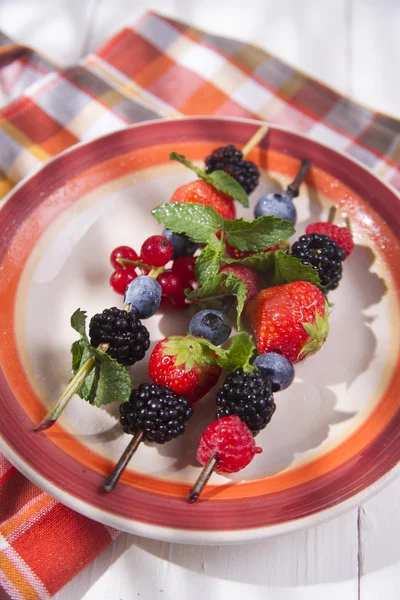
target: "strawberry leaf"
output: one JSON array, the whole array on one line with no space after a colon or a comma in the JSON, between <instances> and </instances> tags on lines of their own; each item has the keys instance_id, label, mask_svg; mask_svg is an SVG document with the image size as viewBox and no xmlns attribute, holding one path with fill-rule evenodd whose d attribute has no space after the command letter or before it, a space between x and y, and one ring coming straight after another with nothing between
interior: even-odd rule
<instances>
[{"instance_id":1,"label":"strawberry leaf","mask_svg":"<svg viewBox=\"0 0 400 600\"><path fill-rule=\"evenodd\" d=\"M241 319L241 315L247 295L247 286L241 278L234 276L232 272L227 273L221 273L215 276L211 279L206 280L202 286L193 291L186 291L186 296L189 302L207 304L210 300L221 299L227 296L235 296L237 305L237 326L239 330L242 328Z\"/></svg>"},{"instance_id":2,"label":"strawberry leaf","mask_svg":"<svg viewBox=\"0 0 400 600\"><path fill-rule=\"evenodd\" d=\"M224 243L214 235L210 237L208 245L204 248L195 263L195 274L197 282L201 285L207 280L218 274L220 266L220 262L222 258L224 250Z\"/></svg>"},{"instance_id":3,"label":"strawberry leaf","mask_svg":"<svg viewBox=\"0 0 400 600\"><path fill-rule=\"evenodd\" d=\"M195 165L183 155L172 151L169 155L170 160L175 160L179 162L196 173L199 178L210 184L216 189L226 194L241 203L245 208L249 207L249 201L248 196L244 189L237 180L223 170L218 170L208 174L202 169Z\"/></svg>"},{"instance_id":4,"label":"strawberry leaf","mask_svg":"<svg viewBox=\"0 0 400 600\"><path fill-rule=\"evenodd\" d=\"M199 243L208 243L210 237L223 228L224 221L221 215L211 207L199 204L191 203L181 203L167 202L153 209L152 213L156 220L175 233L184 233L193 241Z\"/></svg>"},{"instance_id":5,"label":"strawberry leaf","mask_svg":"<svg viewBox=\"0 0 400 600\"><path fill-rule=\"evenodd\" d=\"M314 268L309 265L305 265L297 258L280 251L276 251L275 254L275 263L274 284L279 285L295 281L305 281L313 284L324 292L325 292L325 288L322 286L321 281L317 272Z\"/></svg>"},{"instance_id":6,"label":"strawberry leaf","mask_svg":"<svg viewBox=\"0 0 400 600\"><path fill-rule=\"evenodd\" d=\"M241 332L234 336L228 349L226 350L218 357L217 362L220 366L229 372L236 370L238 368L242 368L246 372L254 371L254 367L249 363L255 353L256 349L251 336L245 332Z\"/></svg>"},{"instance_id":7,"label":"strawberry leaf","mask_svg":"<svg viewBox=\"0 0 400 600\"><path fill-rule=\"evenodd\" d=\"M252 221L245 221L244 219L230 220L226 220L224 226L226 238L230 245L240 250L251 251L260 251L274 246L288 239L295 231L293 225L288 221L269 215L260 217Z\"/></svg>"},{"instance_id":8,"label":"strawberry leaf","mask_svg":"<svg viewBox=\"0 0 400 600\"><path fill-rule=\"evenodd\" d=\"M302 323L303 328L309 336L309 340L304 344L299 353L299 357L303 359L317 352L325 342L329 333L329 320L330 308L328 303L326 300L323 318L316 310L314 323Z\"/></svg>"},{"instance_id":9,"label":"strawberry leaf","mask_svg":"<svg viewBox=\"0 0 400 600\"><path fill-rule=\"evenodd\" d=\"M179 366L184 365L187 372L191 370L196 364L203 365L215 365L217 362L216 355L223 351L205 339L188 335L186 336L169 336L168 341L163 344L163 351L166 355L175 357L174 366Z\"/></svg>"}]
</instances>

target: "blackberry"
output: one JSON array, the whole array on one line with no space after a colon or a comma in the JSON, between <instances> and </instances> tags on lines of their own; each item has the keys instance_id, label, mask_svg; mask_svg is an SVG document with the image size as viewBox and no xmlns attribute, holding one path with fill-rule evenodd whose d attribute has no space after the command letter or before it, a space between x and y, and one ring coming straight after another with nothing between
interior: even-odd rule
<instances>
[{"instance_id":1,"label":"blackberry","mask_svg":"<svg viewBox=\"0 0 400 600\"><path fill-rule=\"evenodd\" d=\"M145 440L162 444L184 433L185 425L193 414L193 409L187 399L174 393L170 388L154 384L144 383L132 391L129 401L120 405L120 423L125 433L133 435L139 430L143 431Z\"/></svg>"},{"instance_id":2,"label":"blackberry","mask_svg":"<svg viewBox=\"0 0 400 600\"><path fill-rule=\"evenodd\" d=\"M254 435L255 435L268 424L271 419L276 407L272 392L272 385L270 380L264 380L259 370L248 373L244 373L243 369L239 368L232 373L228 375L222 387L217 393L216 402L218 409L216 415L217 419L231 415L237 415L247 425Z\"/></svg>"},{"instance_id":3,"label":"blackberry","mask_svg":"<svg viewBox=\"0 0 400 600\"><path fill-rule=\"evenodd\" d=\"M150 338L148 330L143 326L141 322L133 313L113 307L93 316L89 325L89 333L91 344L96 347L100 344L109 344L108 354L122 364L127 366L132 365L143 358L150 345Z\"/></svg>"},{"instance_id":4,"label":"blackberry","mask_svg":"<svg viewBox=\"0 0 400 600\"><path fill-rule=\"evenodd\" d=\"M205 159L206 173L211 173L216 170L222 170L229 174L241 184L245 191L249 194L257 187L260 175L258 168L253 162L244 160L242 152L237 149L232 145L227 145L229 146L217 148Z\"/></svg>"},{"instance_id":5,"label":"blackberry","mask_svg":"<svg viewBox=\"0 0 400 600\"><path fill-rule=\"evenodd\" d=\"M317 272L320 278L322 284L328 291L337 288L342 275L342 263L346 256L345 250L338 245L332 238L324 234L313 233L301 236L298 241L293 244L291 251L292 256L299 258L304 265L308 265L314 268Z\"/></svg>"}]
</instances>

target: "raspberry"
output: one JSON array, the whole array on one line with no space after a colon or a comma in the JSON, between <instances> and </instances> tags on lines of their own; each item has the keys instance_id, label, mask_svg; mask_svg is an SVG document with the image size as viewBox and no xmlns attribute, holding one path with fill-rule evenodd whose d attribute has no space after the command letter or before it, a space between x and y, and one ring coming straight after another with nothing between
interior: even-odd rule
<instances>
[{"instance_id":1,"label":"raspberry","mask_svg":"<svg viewBox=\"0 0 400 600\"><path fill-rule=\"evenodd\" d=\"M146 352L150 345L150 340L149 333L139 320L133 313L113 307L93 316L89 325L89 333L91 344L96 347L101 344L110 344L107 353L121 364L129 366L144 358Z\"/></svg>"},{"instance_id":2,"label":"raspberry","mask_svg":"<svg viewBox=\"0 0 400 600\"><path fill-rule=\"evenodd\" d=\"M333 239L326 235L314 233L301 236L298 241L293 244L291 252L292 256L300 259L303 264L312 266L317 272L320 278L322 284L328 291L333 290L337 287L342 276L342 262L346 257L345 250L338 245Z\"/></svg>"},{"instance_id":3,"label":"raspberry","mask_svg":"<svg viewBox=\"0 0 400 600\"><path fill-rule=\"evenodd\" d=\"M141 248L141 257L144 263L154 267L161 267L167 264L172 259L173 251L173 247L168 239L159 235L155 235L149 237L143 244Z\"/></svg>"},{"instance_id":4,"label":"raspberry","mask_svg":"<svg viewBox=\"0 0 400 600\"><path fill-rule=\"evenodd\" d=\"M113 250L110 256L110 261L115 270L119 270L123 268L134 271L135 270L135 266L128 263L122 266L118 259L126 259L138 262L139 258L136 252L131 248L127 246L119 246Z\"/></svg>"},{"instance_id":5,"label":"raspberry","mask_svg":"<svg viewBox=\"0 0 400 600\"><path fill-rule=\"evenodd\" d=\"M278 244L272 247L263 250L255 251L250 251L240 250L232 246L226 242L226 250L228 255L233 258L240 259L248 257L260 252L270 252L270 251L274 252L282 248L282 244Z\"/></svg>"},{"instance_id":6,"label":"raspberry","mask_svg":"<svg viewBox=\"0 0 400 600\"><path fill-rule=\"evenodd\" d=\"M247 289L247 294L245 304L255 296L259 292L262 287L262 279L259 274L249 267L244 265L236 264L232 264L224 267L220 272L223 273L227 273L232 272L236 276L242 279L246 285Z\"/></svg>"},{"instance_id":7,"label":"raspberry","mask_svg":"<svg viewBox=\"0 0 400 600\"><path fill-rule=\"evenodd\" d=\"M347 256L349 256L354 248L354 243L353 238L351 232L347 228L339 226L329 222L319 222L308 225L306 229L306 234L314 233L327 235L336 242L339 246L345 250Z\"/></svg>"},{"instance_id":8,"label":"raspberry","mask_svg":"<svg viewBox=\"0 0 400 600\"><path fill-rule=\"evenodd\" d=\"M216 456L218 460L215 470L221 473L231 473L239 471L248 465L256 454L262 452L262 449L256 446L253 436L246 424L242 422L238 416L232 415L220 419L210 424L201 436L197 449L197 459L204 466L212 456Z\"/></svg>"},{"instance_id":9,"label":"raspberry","mask_svg":"<svg viewBox=\"0 0 400 600\"><path fill-rule=\"evenodd\" d=\"M218 148L211 153L205 160L206 172L211 173L216 170L223 170L239 182L249 195L258 185L260 174L256 165L250 161L243 160L243 154L232 145Z\"/></svg>"},{"instance_id":10,"label":"raspberry","mask_svg":"<svg viewBox=\"0 0 400 600\"><path fill-rule=\"evenodd\" d=\"M120 405L120 423L125 433L135 435L139 429L143 431L145 440L162 444L180 436L184 432L186 424L193 414L193 409L187 399L176 394L170 388L154 384L143 383L132 391L129 401Z\"/></svg>"},{"instance_id":11,"label":"raspberry","mask_svg":"<svg viewBox=\"0 0 400 600\"><path fill-rule=\"evenodd\" d=\"M137 276L137 274L134 270L122 269L120 268L112 273L109 281L110 285L115 292L121 295L124 295L127 287Z\"/></svg>"},{"instance_id":12,"label":"raspberry","mask_svg":"<svg viewBox=\"0 0 400 600\"><path fill-rule=\"evenodd\" d=\"M217 392L216 401L218 410L216 415L217 419L231 415L237 415L248 427L252 431L253 435L257 434L261 429L265 428L271 419L276 407L272 392L272 385L270 379L264 379L259 370L247 374L240 368L227 376L222 388Z\"/></svg>"}]
</instances>

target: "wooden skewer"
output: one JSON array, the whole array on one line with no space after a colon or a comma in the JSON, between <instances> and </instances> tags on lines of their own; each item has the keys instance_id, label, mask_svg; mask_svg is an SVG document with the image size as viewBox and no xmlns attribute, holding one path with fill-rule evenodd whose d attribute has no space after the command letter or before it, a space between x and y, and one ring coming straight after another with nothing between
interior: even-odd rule
<instances>
[{"instance_id":1,"label":"wooden skewer","mask_svg":"<svg viewBox=\"0 0 400 600\"><path fill-rule=\"evenodd\" d=\"M115 466L112 472L107 479L104 485L104 491L111 492L114 488L122 474L132 457L138 448L143 439L144 434L143 430L139 430L132 438L119 460Z\"/></svg>"},{"instance_id":2,"label":"wooden skewer","mask_svg":"<svg viewBox=\"0 0 400 600\"><path fill-rule=\"evenodd\" d=\"M252 149L258 145L260 141L264 138L268 131L268 126L264 125L259 128L246 144L242 149L242 154L244 159L246 155L250 153Z\"/></svg>"}]
</instances>

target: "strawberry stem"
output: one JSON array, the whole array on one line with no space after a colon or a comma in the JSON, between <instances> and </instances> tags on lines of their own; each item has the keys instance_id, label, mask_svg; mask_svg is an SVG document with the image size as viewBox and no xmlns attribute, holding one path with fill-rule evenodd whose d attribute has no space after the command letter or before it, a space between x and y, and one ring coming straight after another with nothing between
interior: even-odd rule
<instances>
[{"instance_id":1,"label":"strawberry stem","mask_svg":"<svg viewBox=\"0 0 400 600\"><path fill-rule=\"evenodd\" d=\"M241 150L244 159L252 150L252 149L258 145L260 141L264 138L268 131L268 126L264 125L259 128L246 144L242 149L242 152Z\"/></svg>"},{"instance_id":2,"label":"strawberry stem","mask_svg":"<svg viewBox=\"0 0 400 600\"><path fill-rule=\"evenodd\" d=\"M139 430L132 438L128 445L124 451L112 472L107 479L104 485L104 491L111 492L114 488L122 474L132 457L138 448L143 439L144 434L143 430Z\"/></svg>"},{"instance_id":3,"label":"strawberry stem","mask_svg":"<svg viewBox=\"0 0 400 600\"><path fill-rule=\"evenodd\" d=\"M302 159L301 163L302 165L298 173L292 183L287 187L287 191L291 194L293 198L297 197L299 194L299 189L301 184L305 178L307 174L311 164L311 159Z\"/></svg>"},{"instance_id":4,"label":"strawberry stem","mask_svg":"<svg viewBox=\"0 0 400 600\"><path fill-rule=\"evenodd\" d=\"M212 455L207 462L204 467L200 475L194 485L191 489L188 496L187 501L190 503L197 501L202 491L210 478L216 467L219 460L216 455Z\"/></svg>"},{"instance_id":5,"label":"strawberry stem","mask_svg":"<svg viewBox=\"0 0 400 600\"><path fill-rule=\"evenodd\" d=\"M80 368L71 380L61 395L44 418L33 430L35 432L41 432L53 426L62 413L73 396L77 392L93 369L96 364L96 360L94 357L90 357ZM107 352L109 345L107 344L100 344L97 348L98 351Z\"/></svg>"}]
</instances>

